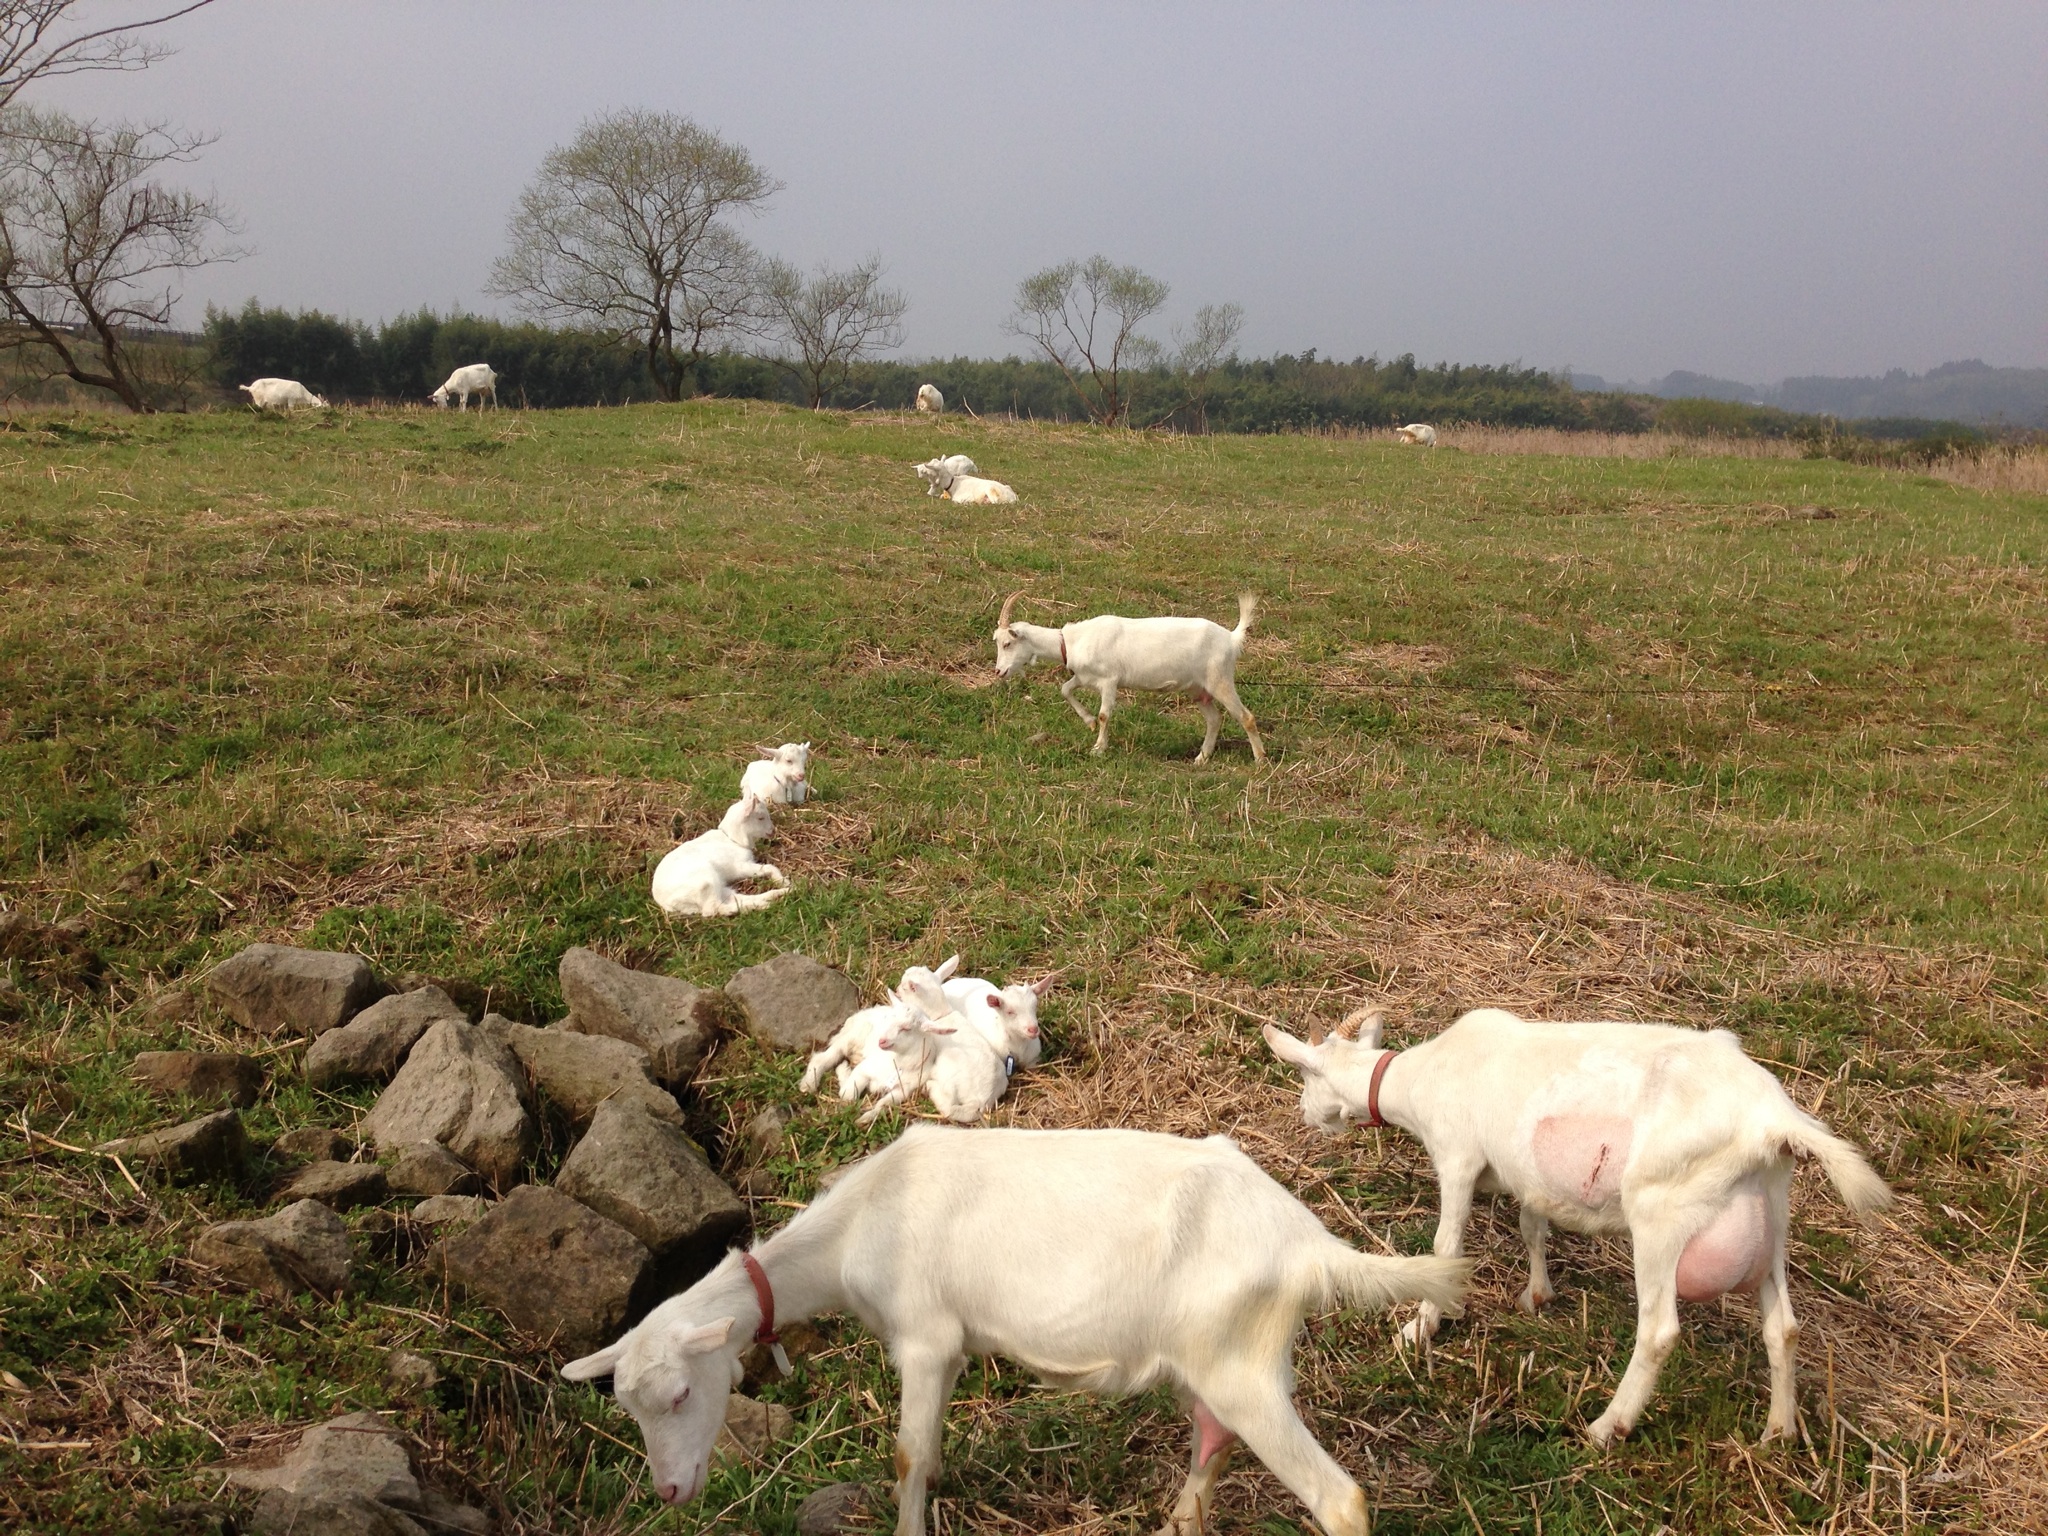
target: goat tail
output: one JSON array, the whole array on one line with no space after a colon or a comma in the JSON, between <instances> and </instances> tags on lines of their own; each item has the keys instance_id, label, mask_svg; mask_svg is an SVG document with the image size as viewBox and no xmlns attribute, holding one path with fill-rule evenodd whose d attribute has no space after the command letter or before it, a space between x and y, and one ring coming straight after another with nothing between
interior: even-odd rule
<instances>
[{"instance_id":1,"label":"goat tail","mask_svg":"<svg viewBox=\"0 0 2048 1536\"><path fill-rule=\"evenodd\" d=\"M1817 1122L1802 1114L1797 1123L1784 1129L1783 1147L1794 1156L1817 1158L1848 1208L1859 1216L1887 1208L1893 1201L1893 1192L1854 1145L1832 1134Z\"/></svg>"},{"instance_id":2,"label":"goat tail","mask_svg":"<svg viewBox=\"0 0 2048 1536\"><path fill-rule=\"evenodd\" d=\"M1259 604L1258 596L1255 592L1247 591L1239 594L1239 620L1232 636L1241 646L1257 613Z\"/></svg>"},{"instance_id":3,"label":"goat tail","mask_svg":"<svg viewBox=\"0 0 2048 1536\"><path fill-rule=\"evenodd\" d=\"M1334 1298L1363 1310L1383 1311L1405 1302L1428 1301L1451 1317L1463 1316L1462 1303L1474 1262L1464 1257L1391 1257L1364 1254L1346 1247L1341 1254L1332 1254L1328 1275Z\"/></svg>"}]
</instances>

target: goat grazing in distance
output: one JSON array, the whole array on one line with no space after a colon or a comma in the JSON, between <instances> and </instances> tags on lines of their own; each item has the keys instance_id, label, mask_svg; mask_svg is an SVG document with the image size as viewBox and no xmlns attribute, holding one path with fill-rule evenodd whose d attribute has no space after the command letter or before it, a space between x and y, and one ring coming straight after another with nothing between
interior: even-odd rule
<instances>
[{"instance_id":1,"label":"goat grazing in distance","mask_svg":"<svg viewBox=\"0 0 2048 1536\"><path fill-rule=\"evenodd\" d=\"M944 396L937 387L929 383L923 383L918 388L915 399L915 410L919 413L943 414L945 407Z\"/></svg>"},{"instance_id":2,"label":"goat grazing in distance","mask_svg":"<svg viewBox=\"0 0 2048 1536\"><path fill-rule=\"evenodd\" d=\"M1746 1056L1732 1033L1619 1022L1530 1022L1497 1008L1467 1012L1433 1039L1399 1052L1380 1048L1381 1013L1360 1010L1329 1040L1313 1029L1306 1043L1268 1024L1263 1033L1274 1054L1302 1071L1302 1113L1309 1126L1337 1135L1353 1123L1399 1126L1424 1142L1439 1178L1441 1207L1434 1251L1458 1256L1474 1190L1514 1195L1531 1269L1520 1307L1531 1314L1554 1297L1543 1251L1550 1222L1580 1232L1630 1234L1633 1250L1639 1318L1634 1351L1614 1399L1586 1431L1603 1448L1635 1427L1679 1334L1678 1300L1709 1300L1729 1292L1755 1292L1772 1376L1766 1438L1798 1437L1794 1316L1785 1275L1789 1188L1794 1157L1816 1157L1852 1211L1864 1214L1889 1204L1891 1192L1856 1150L1797 1107L1770 1073ZM1403 1336L1418 1342L1435 1333L1439 1314L1427 1303Z\"/></svg>"},{"instance_id":3,"label":"goat grazing in distance","mask_svg":"<svg viewBox=\"0 0 2048 1536\"><path fill-rule=\"evenodd\" d=\"M1255 760L1264 762L1265 752L1255 719L1239 699L1235 686L1235 670L1259 603L1255 593L1239 595L1239 620L1235 631L1201 618L1126 618L1104 615L1054 629L1012 621L1011 615L1021 591L1005 599L995 632L997 676L1007 678L1020 668L1055 660L1071 673L1060 690L1082 721L1098 730L1093 755L1106 753L1110 721L1120 688L1191 693L1202 707L1206 724L1205 740L1195 762L1207 762L1220 734L1220 707L1229 711L1245 731ZM1092 715L1073 696L1077 686L1098 692L1099 710Z\"/></svg>"},{"instance_id":4,"label":"goat grazing in distance","mask_svg":"<svg viewBox=\"0 0 2048 1536\"><path fill-rule=\"evenodd\" d=\"M249 395L252 407L259 411L275 411L286 413L299 406L326 407L329 403L295 380L266 377L236 387Z\"/></svg>"},{"instance_id":5,"label":"goat grazing in distance","mask_svg":"<svg viewBox=\"0 0 2048 1536\"><path fill-rule=\"evenodd\" d=\"M480 411L485 398L496 407L496 372L487 364L479 363L458 368L429 397L432 403L444 408L452 395L460 399L459 409L466 411L471 394L478 395Z\"/></svg>"},{"instance_id":6,"label":"goat grazing in distance","mask_svg":"<svg viewBox=\"0 0 2048 1536\"><path fill-rule=\"evenodd\" d=\"M1065 1389L1124 1395L1171 1382L1185 1393L1194 1429L1190 1472L1164 1529L1176 1536L1199 1536L1230 1449L1240 1438L1333 1536L1368 1536L1365 1494L1304 1427L1292 1403L1294 1350L1304 1316L1343 1304L1379 1310L1413 1298L1454 1309L1470 1266L1460 1259L1368 1256L1345 1244L1224 1136L1195 1140L1128 1130L959 1130L918 1125L858 1164L752 1251L731 1254L705 1278L662 1304L612 1345L561 1367L570 1381L612 1376L616 1397L643 1429L654 1491L673 1506L699 1496L744 1350L774 1341L779 1325L830 1312L851 1312L882 1341L901 1378L901 1416L896 1453L897 1536L924 1536L928 1485L937 1477L946 1404L969 1354L997 1353Z\"/></svg>"},{"instance_id":7,"label":"goat grazing in distance","mask_svg":"<svg viewBox=\"0 0 2048 1536\"><path fill-rule=\"evenodd\" d=\"M1414 423L1394 429L1397 440L1404 445L1418 445L1433 448L1437 447L1437 432L1433 426L1421 423Z\"/></svg>"}]
</instances>

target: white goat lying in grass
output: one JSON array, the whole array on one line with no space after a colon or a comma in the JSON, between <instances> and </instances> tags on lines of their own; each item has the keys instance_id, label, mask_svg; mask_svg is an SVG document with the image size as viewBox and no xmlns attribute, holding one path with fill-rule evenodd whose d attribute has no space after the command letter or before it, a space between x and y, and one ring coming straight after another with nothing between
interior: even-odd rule
<instances>
[{"instance_id":1,"label":"white goat lying in grass","mask_svg":"<svg viewBox=\"0 0 2048 1536\"><path fill-rule=\"evenodd\" d=\"M943 493L958 476L979 476L978 466L964 453L943 457L936 457L914 467L918 476L927 482L927 496L937 496Z\"/></svg>"},{"instance_id":2,"label":"white goat lying in grass","mask_svg":"<svg viewBox=\"0 0 2048 1536\"><path fill-rule=\"evenodd\" d=\"M1017 669L1055 660L1071 673L1060 690L1084 723L1097 728L1094 756L1107 751L1110 720L1120 688L1192 693L1203 709L1207 731L1196 763L1210 759L1220 732L1220 703L1245 729L1255 760L1264 762L1263 744L1255 720L1235 690L1235 671L1259 603L1252 592L1239 595L1239 623L1232 631L1205 619L1096 617L1054 629L1010 620L1019 592L1005 599L995 634L997 675L1006 679ZM1092 715L1073 696L1077 686L1097 691L1100 709Z\"/></svg>"},{"instance_id":3,"label":"white goat lying in grass","mask_svg":"<svg viewBox=\"0 0 2048 1536\"><path fill-rule=\"evenodd\" d=\"M754 858L754 846L773 834L773 822L767 803L747 793L727 809L718 826L672 849L659 863L652 879L652 898L662 910L673 915L727 916L762 908L787 893L787 881L779 869ZM757 895L733 890L737 882L766 878L780 888Z\"/></svg>"},{"instance_id":4,"label":"white goat lying in grass","mask_svg":"<svg viewBox=\"0 0 2048 1536\"><path fill-rule=\"evenodd\" d=\"M901 1419L896 1456L897 1536L922 1536L928 1484L937 1476L945 1405L968 1353L1000 1353L1062 1389L1124 1395L1170 1381L1186 1395L1194 1427L1191 1470L1165 1529L1188 1536L1200 1531L1230 1446L1240 1437L1332 1536L1367 1536L1364 1494L1304 1428L1292 1404L1294 1347L1304 1316L1343 1304L1377 1310L1414 1298L1455 1310L1468 1267L1463 1260L1366 1256L1329 1235L1315 1216L1223 1136L1196 1141L1128 1130L956 1130L920 1125L861 1163L749 1254L733 1253L698 1284L663 1303L613 1345L561 1368L571 1381L612 1375L617 1398L643 1428L654 1488L671 1505L698 1496L744 1350L773 1338L778 1325L833 1311L851 1312L882 1340L901 1377Z\"/></svg>"},{"instance_id":5,"label":"white goat lying in grass","mask_svg":"<svg viewBox=\"0 0 2048 1536\"><path fill-rule=\"evenodd\" d=\"M751 793L768 804L803 805L808 799L807 767L811 743L784 743L775 749L761 748L762 760L750 763L743 772L740 786L742 794Z\"/></svg>"},{"instance_id":6,"label":"white goat lying in grass","mask_svg":"<svg viewBox=\"0 0 2048 1536\"><path fill-rule=\"evenodd\" d=\"M1040 1058L1042 1043L1037 1015L1038 1004L1057 976L1048 976L1035 983L999 988L983 978L944 978L948 968L941 967L942 990L952 1009L966 1019L990 1046L1018 1069L1034 1066Z\"/></svg>"},{"instance_id":7,"label":"white goat lying in grass","mask_svg":"<svg viewBox=\"0 0 2048 1536\"><path fill-rule=\"evenodd\" d=\"M1755 1290L1772 1373L1766 1439L1799 1434L1794 1365L1797 1325L1786 1284L1788 1193L1794 1157L1817 1157L1849 1207L1860 1214L1888 1205L1891 1193L1857 1151L1795 1105L1770 1073L1747 1057L1733 1034L1646 1024L1531 1022L1496 1008L1468 1012L1434 1039L1397 1053L1379 1048L1382 1015L1363 1011L1345 1022L1363 1025L1356 1042L1313 1031L1307 1044L1269 1025L1264 1035L1275 1054L1303 1072L1302 1115L1310 1126L1337 1134L1353 1123L1396 1125L1423 1140L1440 1179L1441 1211L1434 1247L1439 1255L1458 1255L1474 1191L1510 1193L1519 1203L1532 1274L1519 1304L1532 1313L1553 1297L1543 1251L1549 1223L1584 1232L1631 1235L1640 1315L1634 1353L1613 1401L1587 1432L1602 1447L1633 1429L1679 1336L1678 1302ZM1439 1315L1428 1303L1403 1335L1414 1341L1434 1334Z\"/></svg>"},{"instance_id":8,"label":"white goat lying in grass","mask_svg":"<svg viewBox=\"0 0 2048 1536\"><path fill-rule=\"evenodd\" d=\"M989 505L1012 504L1018 501L1017 493L1008 484L972 475L954 475L941 493L954 503Z\"/></svg>"},{"instance_id":9,"label":"white goat lying in grass","mask_svg":"<svg viewBox=\"0 0 2048 1536\"><path fill-rule=\"evenodd\" d=\"M265 377L236 388L249 394L252 407L259 411L276 411L286 413L299 406L326 407L328 402L295 380Z\"/></svg>"},{"instance_id":10,"label":"white goat lying in grass","mask_svg":"<svg viewBox=\"0 0 2048 1536\"><path fill-rule=\"evenodd\" d=\"M1437 433L1433 426L1421 422L1395 428L1396 439L1404 445L1419 445L1433 448L1437 446Z\"/></svg>"}]
</instances>

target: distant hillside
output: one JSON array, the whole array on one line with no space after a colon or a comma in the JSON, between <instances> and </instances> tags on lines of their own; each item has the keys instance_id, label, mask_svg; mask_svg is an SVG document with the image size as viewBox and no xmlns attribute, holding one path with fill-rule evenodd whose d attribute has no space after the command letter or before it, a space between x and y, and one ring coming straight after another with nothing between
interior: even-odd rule
<instances>
[{"instance_id":1,"label":"distant hillside","mask_svg":"<svg viewBox=\"0 0 2048 1536\"><path fill-rule=\"evenodd\" d=\"M1792 411L1830 414L1846 419L1881 417L1915 417L1945 419L1977 425L2005 425L2039 429L2048 427L2048 369L1995 368L1976 360L1949 363L1918 376L1894 369L1882 377L1854 378L1809 377L1787 379L1767 398L1770 403Z\"/></svg>"}]
</instances>

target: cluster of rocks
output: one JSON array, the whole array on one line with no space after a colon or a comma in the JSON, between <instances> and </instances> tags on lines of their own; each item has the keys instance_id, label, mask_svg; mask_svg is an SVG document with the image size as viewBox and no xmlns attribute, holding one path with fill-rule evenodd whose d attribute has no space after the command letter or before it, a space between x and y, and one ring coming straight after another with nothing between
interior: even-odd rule
<instances>
[{"instance_id":1,"label":"cluster of rocks","mask_svg":"<svg viewBox=\"0 0 2048 1536\"><path fill-rule=\"evenodd\" d=\"M489 1514L420 1483L404 1433L373 1412L346 1414L308 1430L292 1453L276 1467L230 1470L228 1485L259 1495L249 1525L258 1536L429 1536L429 1532L484 1536L492 1529Z\"/></svg>"}]
</instances>

